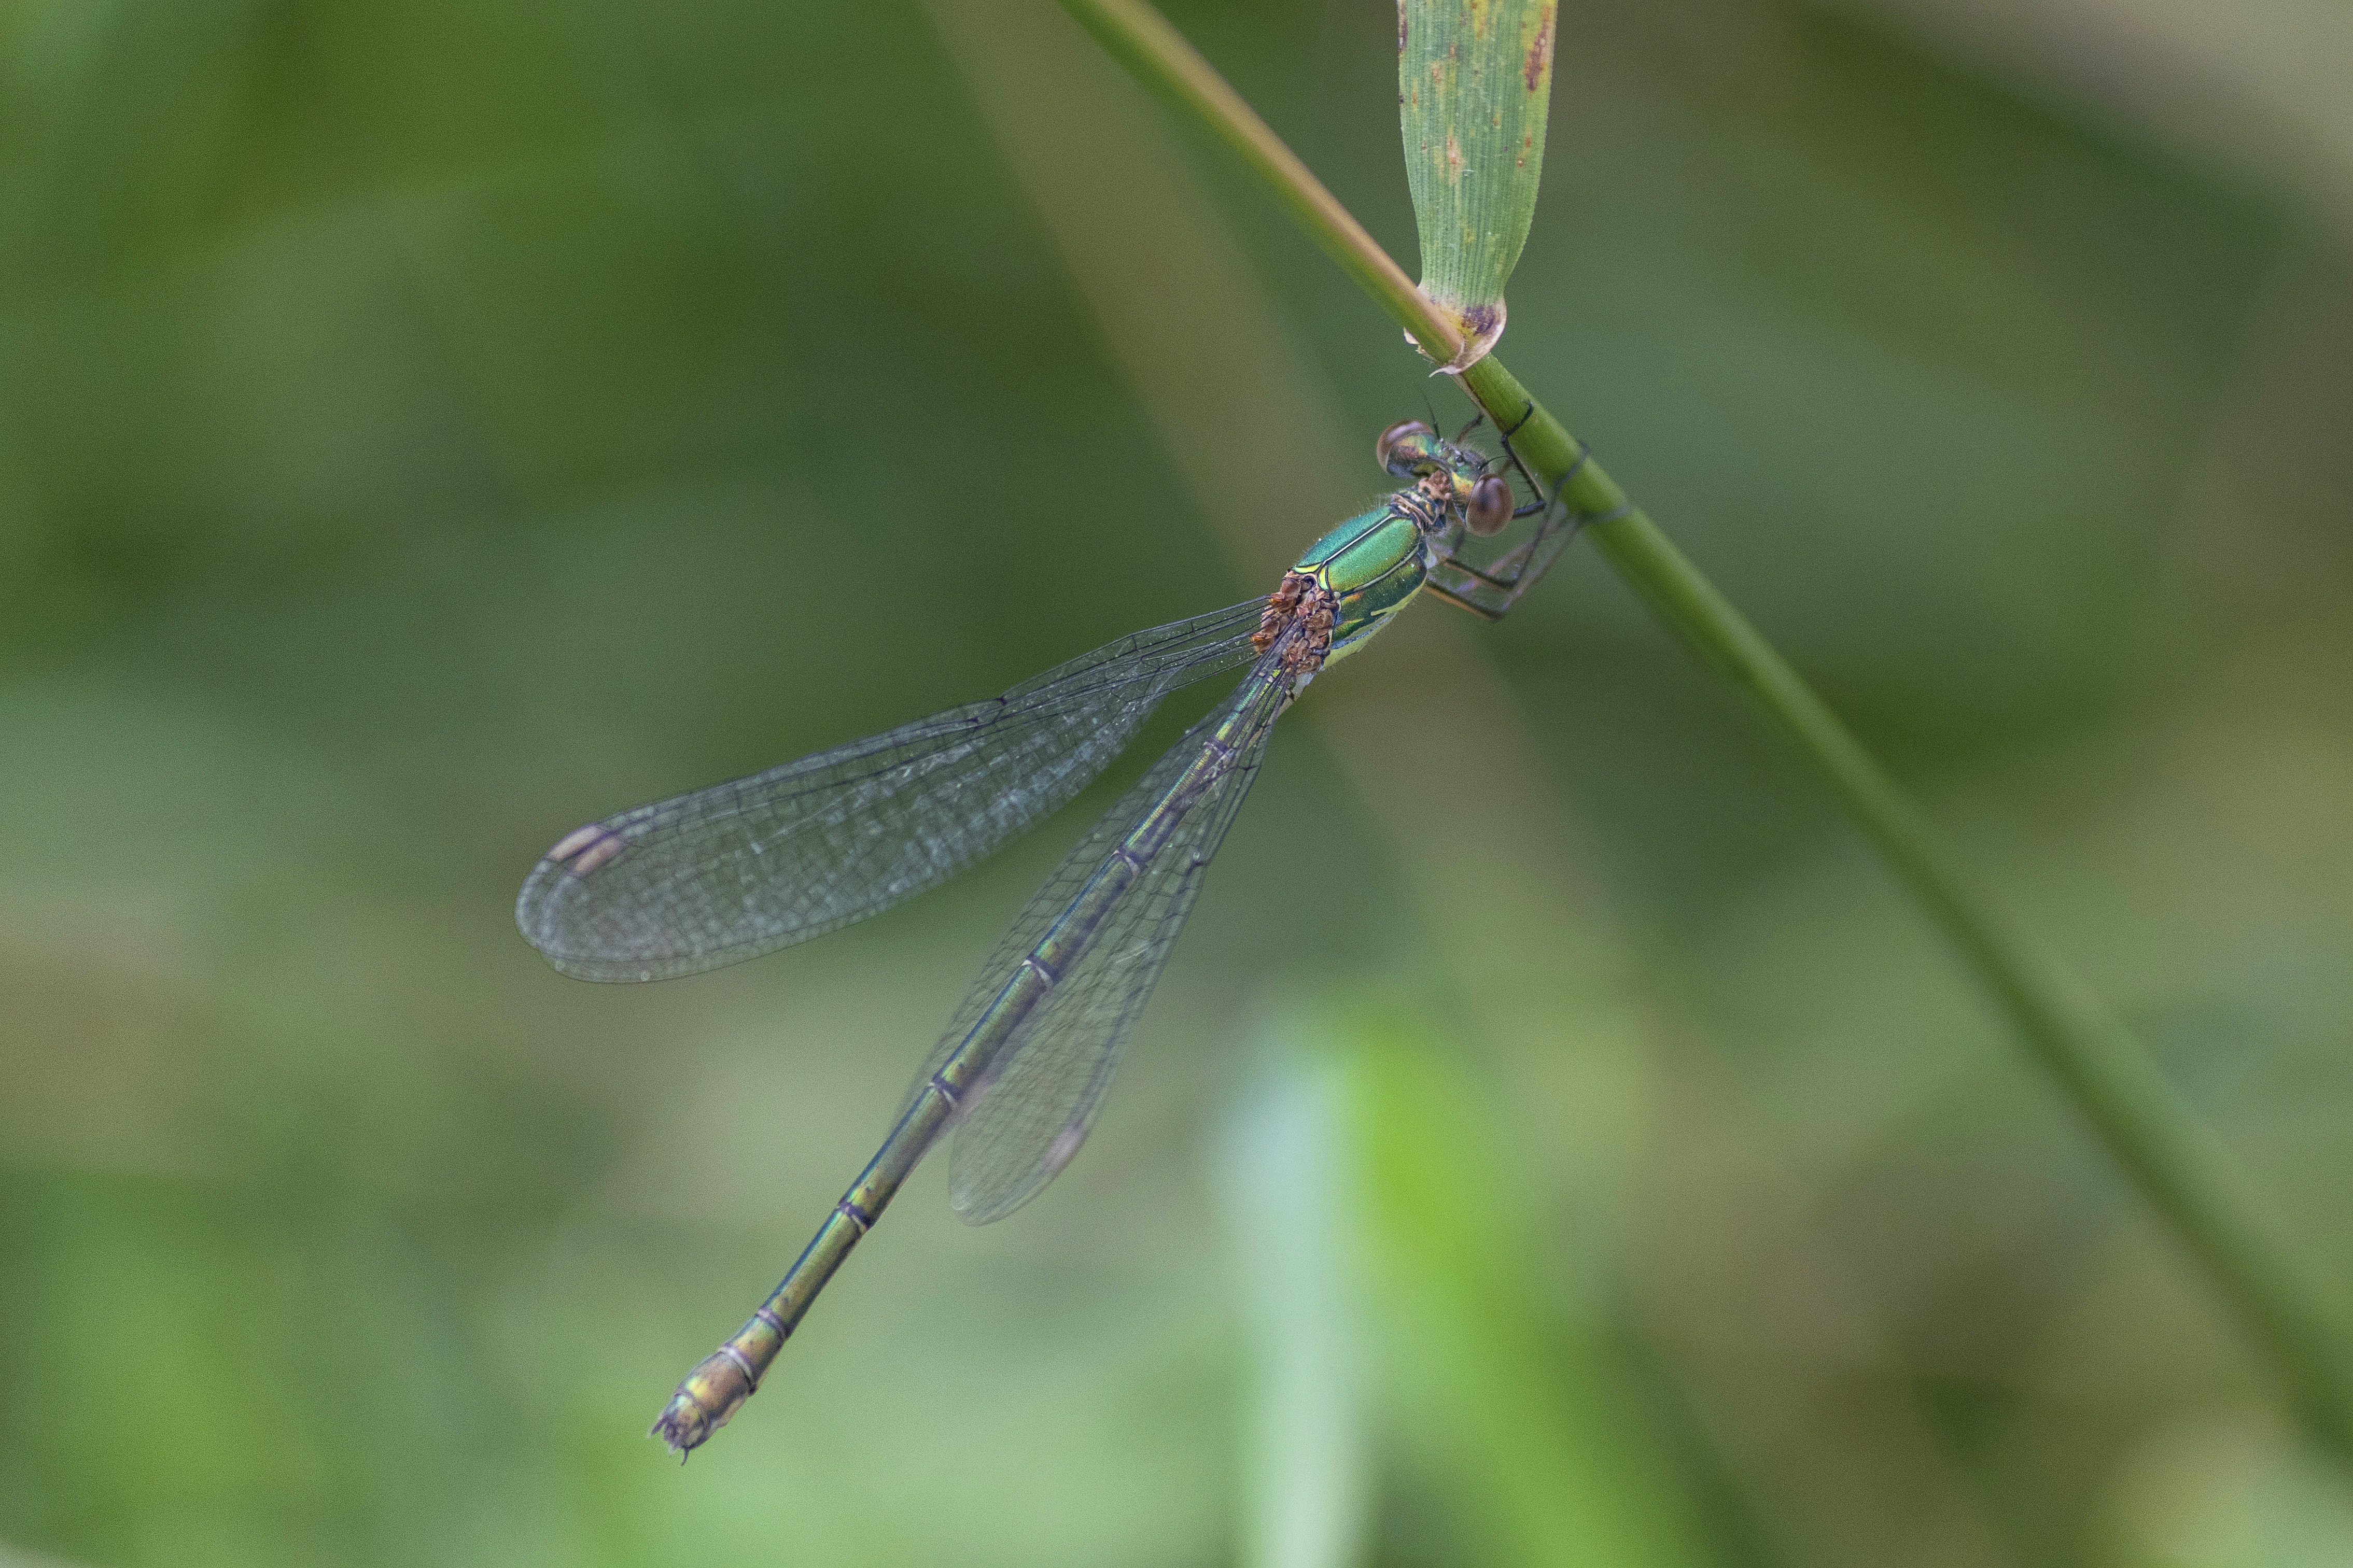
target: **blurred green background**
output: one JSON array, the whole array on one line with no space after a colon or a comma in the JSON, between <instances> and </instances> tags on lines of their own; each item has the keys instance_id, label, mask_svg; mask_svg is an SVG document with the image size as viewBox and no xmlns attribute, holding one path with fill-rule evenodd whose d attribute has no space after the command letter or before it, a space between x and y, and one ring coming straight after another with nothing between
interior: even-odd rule
<instances>
[{"instance_id":1,"label":"blurred green background","mask_svg":"<svg viewBox=\"0 0 2353 1568\"><path fill-rule=\"evenodd\" d=\"M576 823L991 692L1118 634L1259 594L1299 545L1378 489L1371 433L1456 399L1260 195L1124 81L1044 0L8 0L0 46L0 1563L1597 1563L2195 1567L2353 1561L2353 1492L2296 1444L2237 1331L1810 782L1581 549L1502 627L1420 607L1285 723L1085 1156L1032 1208L986 1231L954 1225L930 1166L814 1312L758 1399L681 1473L642 1434L675 1378L757 1302L860 1162L994 934L1138 759L999 860L879 921L733 972L638 990L564 981L516 937L510 903L533 857ZM2233 5L1597 0L1564 6L1548 189L1513 289L1504 355L1888 759L2004 894L2126 1012L2339 1294L2353 1278L2353 13L2319 0ZM1409 266L1388 7L1378 0L1189 0L1169 13ZM1142 756L1204 707L1207 690L1170 704Z\"/></svg>"}]
</instances>

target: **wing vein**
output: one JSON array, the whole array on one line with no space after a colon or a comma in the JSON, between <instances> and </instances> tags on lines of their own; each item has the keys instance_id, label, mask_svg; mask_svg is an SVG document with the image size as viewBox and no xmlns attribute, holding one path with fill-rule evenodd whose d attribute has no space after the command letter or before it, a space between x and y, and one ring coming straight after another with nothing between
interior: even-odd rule
<instances>
[{"instance_id":1,"label":"wing vein","mask_svg":"<svg viewBox=\"0 0 2353 1568\"><path fill-rule=\"evenodd\" d=\"M968 1223L987 1223L1013 1212L1050 1181L1082 1144L1127 1041L1197 898L1203 874L1253 781L1289 682L1264 663L1218 710L1193 728L1101 818L1028 903L995 952L910 1090L909 1101L943 1076L965 1085L951 1174L951 1202ZM1025 968L1053 978L1040 988L1024 983Z\"/></svg>"},{"instance_id":2,"label":"wing vein","mask_svg":"<svg viewBox=\"0 0 2353 1568\"><path fill-rule=\"evenodd\" d=\"M560 971L593 980L642 980L688 973L754 956L862 920L953 875L1076 794L1120 752L1163 699L1182 685L1247 661L1261 605L1254 601L1124 637L989 698L752 775L623 812L567 837L534 868L517 901L518 926Z\"/></svg>"}]
</instances>

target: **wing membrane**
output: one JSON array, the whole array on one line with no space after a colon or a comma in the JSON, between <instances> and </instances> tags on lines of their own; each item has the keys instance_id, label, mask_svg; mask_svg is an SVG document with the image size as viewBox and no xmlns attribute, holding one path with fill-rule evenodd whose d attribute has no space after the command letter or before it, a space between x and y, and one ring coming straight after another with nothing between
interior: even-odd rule
<instances>
[{"instance_id":1,"label":"wing membrane","mask_svg":"<svg viewBox=\"0 0 2353 1568\"><path fill-rule=\"evenodd\" d=\"M596 981L649 981L717 967L821 934L871 915L949 877L1077 794L1121 751L1163 699L1180 686L1249 660L1262 601L1133 634L989 699L753 775L624 812L566 836L534 867L517 900L522 933L563 973Z\"/></svg>"},{"instance_id":2,"label":"wing membrane","mask_svg":"<svg viewBox=\"0 0 2353 1568\"><path fill-rule=\"evenodd\" d=\"M951 1165L951 1204L967 1223L987 1224L1019 1208L1058 1173L1084 1142L1135 1021L1154 989L1199 890L1203 875L1254 779L1282 698L1265 678L1257 674L1180 741L1097 824L1030 900L993 956L914 1086L918 1093L957 1049L1016 968L1044 942L1086 885L1181 782L1225 721L1240 713L1244 721L1225 766L1188 802L1077 958L997 1054L979 1093L960 1118Z\"/></svg>"}]
</instances>

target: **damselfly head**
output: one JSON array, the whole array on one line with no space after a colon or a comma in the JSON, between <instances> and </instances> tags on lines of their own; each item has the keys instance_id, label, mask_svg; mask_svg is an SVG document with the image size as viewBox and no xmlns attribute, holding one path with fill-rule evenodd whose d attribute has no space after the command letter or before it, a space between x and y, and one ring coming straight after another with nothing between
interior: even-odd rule
<instances>
[{"instance_id":1,"label":"damselfly head","mask_svg":"<svg viewBox=\"0 0 2353 1568\"><path fill-rule=\"evenodd\" d=\"M1488 474L1472 482L1462 504L1465 528L1475 536L1486 537L1499 532L1512 521L1516 502L1509 479L1500 474Z\"/></svg>"},{"instance_id":2,"label":"damselfly head","mask_svg":"<svg viewBox=\"0 0 2353 1568\"><path fill-rule=\"evenodd\" d=\"M1446 461L1446 452L1448 446L1430 426L1418 419L1397 423L1382 431L1377 441L1377 459L1388 473L1401 479L1412 479Z\"/></svg>"},{"instance_id":3,"label":"damselfly head","mask_svg":"<svg viewBox=\"0 0 2353 1568\"><path fill-rule=\"evenodd\" d=\"M1515 502L1508 479L1490 471L1493 465L1479 450L1441 436L1428 423L1416 420L1398 423L1382 432L1377 443L1377 456L1392 476L1416 480L1409 492L1399 492L1400 500L1410 493L1414 502L1408 508L1427 538L1441 539L1457 527L1483 537L1501 531L1513 518Z\"/></svg>"}]
</instances>

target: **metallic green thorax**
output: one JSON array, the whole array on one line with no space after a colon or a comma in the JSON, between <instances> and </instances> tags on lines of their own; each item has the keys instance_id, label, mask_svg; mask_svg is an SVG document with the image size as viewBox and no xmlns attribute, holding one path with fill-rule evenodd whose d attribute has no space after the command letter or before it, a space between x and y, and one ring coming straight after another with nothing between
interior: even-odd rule
<instances>
[{"instance_id":1,"label":"metallic green thorax","mask_svg":"<svg viewBox=\"0 0 2353 1568\"><path fill-rule=\"evenodd\" d=\"M1293 569L1311 576L1337 597L1340 606L1326 665L1359 647L1420 589L1427 576L1422 525L1412 513L1418 496L1401 495L1385 499L1382 504L1347 520L1306 549Z\"/></svg>"}]
</instances>

